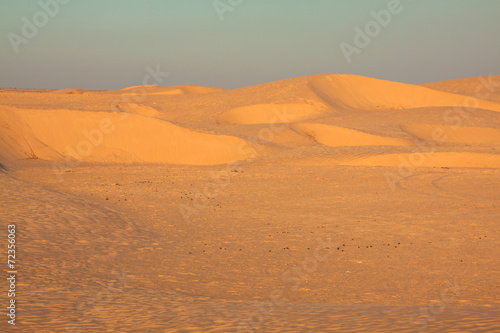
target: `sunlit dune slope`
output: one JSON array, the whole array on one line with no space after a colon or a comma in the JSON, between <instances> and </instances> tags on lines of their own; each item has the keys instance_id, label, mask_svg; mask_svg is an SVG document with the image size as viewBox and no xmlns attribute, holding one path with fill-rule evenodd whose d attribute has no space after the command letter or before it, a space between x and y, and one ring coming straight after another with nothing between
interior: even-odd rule
<instances>
[{"instance_id":1,"label":"sunlit dune slope","mask_svg":"<svg viewBox=\"0 0 500 333\"><path fill-rule=\"evenodd\" d=\"M430 124L405 124L400 127L420 140L429 140L453 143L493 144L500 144L500 129L495 128L473 127Z\"/></svg>"},{"instance_id":2,"label":"sunlit dune slope","mask_svg":"<svg viewBox=\"0 0 500 333\"><path fill-rule=\"evenodd\" d=\"M476 77L456 79L436 82L421 84L421 86L441 91L470 96L495 102L500 103L500 75L490 75L492 76L480 77Z\"/></svg>"},{"instance_id":3,"label":"sunlit dune slope","mask_svg":"<svg viewBox=\"0 0 500 333\"><path fill-rule=\"evenodd\" d=\"M409 140L375 135L351 129L328 125L313 123L292 124L292 129L296 130L299 133L327 146L371 146L384 145L407 146L413 143Z\"/></svg>"},{"instance_id":4,"label":"sunlit dune slope","mask_svg":"<svg viewBox=\"0 0 500 333\"><path fill-rule=\"evenodd\" d=\"M307 104L262 104L240 107L219 114L218 119L219 123L238 124L263 124L286 123L302 121L320 115L327 109L326 105L317 105Z\"/></svg>"},{"instance_id":5,"label":"sunlit dune slope","mask_svg":"<svg viewBox=\"0 0 500 333\"><path fill-rule=\"evenodd\" d=\"M252 157L255 153L248 142L240 138L230 136L201 133L178 126L168 122L134 114L115 112L85 112L70 110L33 110L12 108L3 106L0 110L0 125L1 131L0 152L4 155L20 158L39 158L49 160L62 160L67 157L90 162L123 163L168 163L202 165L218 164Z\"/></svg>"},{"instance_id":6,"label":"sunlit dune slope","mask_svg":"<svg viewBox=\"0 0 500 333\"><path fill-rule=\"evenodd\" d=\"M334 108L338 110L360 109L364 110L381 109L405 109L429 107L456 106L462 106L486 109L500 112L500 104L492 102L464 96L438 91L424 87L352 75L337 75L321 75L311 80L311 86L318 94Z\"/></svg>"}]
</instances>

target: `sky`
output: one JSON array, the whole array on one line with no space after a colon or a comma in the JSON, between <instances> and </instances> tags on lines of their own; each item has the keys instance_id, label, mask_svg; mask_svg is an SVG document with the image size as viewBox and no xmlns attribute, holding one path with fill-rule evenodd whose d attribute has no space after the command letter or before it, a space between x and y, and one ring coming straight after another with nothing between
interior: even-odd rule
<instances>
[{"instance_id":1,"label":"sky","mask_svg":"<svg viewBox=\"0 0 500 333\"><path fill-rule=\"evenodd\" d=\"M0 88L47 88L119 89L142 84L149 68L170 74L147 82L167 86L191 84L231 89L306 75L334 73L353 74L414 84L466 77L500 74L500 1L494 0L213 0L0 0Z\"/></svg>"}]
</instances>

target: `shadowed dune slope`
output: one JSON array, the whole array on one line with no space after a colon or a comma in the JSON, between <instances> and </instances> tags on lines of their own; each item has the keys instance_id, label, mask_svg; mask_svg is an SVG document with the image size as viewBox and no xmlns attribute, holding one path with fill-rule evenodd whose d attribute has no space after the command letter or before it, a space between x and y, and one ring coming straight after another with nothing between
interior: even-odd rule
<instances>
[{"instance_id":1,"label":"shadowed dune slope","mask_svg":"<svg viewBox=\"0 0 500 333\"><path fill-rule=\"evenodd\" d=\"M49 160L62 160L67 157L90 162L119 163L164 163L206 165L225 163L254 156L255 152L247 141L237 137L200 133L160 120L128 113L112 112L86 112L70 110L35 110L19 109L2 106L0 110L0 154L16 158L39 158Z\"/></svg>"}]
</instances>

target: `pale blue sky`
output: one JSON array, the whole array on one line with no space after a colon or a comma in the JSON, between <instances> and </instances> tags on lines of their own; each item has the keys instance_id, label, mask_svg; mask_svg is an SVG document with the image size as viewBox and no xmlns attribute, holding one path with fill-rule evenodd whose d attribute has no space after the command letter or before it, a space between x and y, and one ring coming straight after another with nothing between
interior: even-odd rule
<instances>
[{"instance_id":1,"label":"pale blue sky","mask_svg":"<svg viewBox=\"0 0 500 333\"><path fill-rule=\"evenodd\" d=\"M0 87L35 88L53 88L116 89L141 84L148 65L153 68L157 65L171 75L161 85L195 84L228 88L234 88L305 75L331 73L356 74L409 83L417 83L500 73L500 0L401 0L401 13L392 15L392 21L372 38L369 44L347 62L340 48L342 42L354 45L355 27L363 29L373 18L369 12L387 9L389 0L244 0L231 11L224 12L222 22L211 0L73 0L59 8L58 13L32 37L26 39L27 43L18 45L18 54L14 50L7 34L12 33L23 38L23 16L30 22L42 9L39 3L50 3L57 0L0 0ZM218 0L226 4L232 0ZM43 13L36 17L43 21Z\"/></svg>"}]
</instances>

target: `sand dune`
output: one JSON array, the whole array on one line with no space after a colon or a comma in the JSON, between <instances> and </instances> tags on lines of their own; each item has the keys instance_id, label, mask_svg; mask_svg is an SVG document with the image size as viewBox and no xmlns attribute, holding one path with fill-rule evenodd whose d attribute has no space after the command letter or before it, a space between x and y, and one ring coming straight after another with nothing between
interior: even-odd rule
<instances>
[{"instance_id":1,"label":"sand dune","mask_svg":"<svg viewBox=\"0 0 500 333\"><path fill-rule=\"evenodd\" d=\"M118 91L65 92L0 89L0 221L19 224L22 284L19 294L19 326L23 331L112 332L144 331L193 332L328 332L337 330L347 332L476 331L499 331L500 293L498 286L499 231L500 109L494 94L487 101L417 86L350 75L314 75L230 90L195 86L131 87ZM466 103L478 108L465 111L449 107ZM447 82L432 87L446 88Z\"/></svg>"},{"instance_id":2,"label":"sand dune","mask_svg":"<svg viewBox=\"0 0 500 333\"><path fill-rule=\"evenodd\" d=\"M255 152L249 148L252 146L242 139L225 135L206 134L186 129L168 122L127 113L109 112L85 112L70 110L32 110L11 108L3 106L0 111L0 125L2 129L2 151L7 151L7 154L19 158L39 158L49 160L61 160L67 156L88 162L127 163L170 163L204 165L225 163L254 156Z\"/></svg>"},{"instance_id":3,"label":"sand dune","mask_svg":"<svg viewBox=\"0 0 500 333\"><path fill-rule=\"evenodd\" d=\"M451 93L475 97L500 103L500 94L497 93L500 91L500 75L492 76L464 78L421 84L420 86Z\"/></svg>"},{"instance_id":4,"label":"sand dune","mask_svg":"<svg viewBox=\"0 0 500 333\"><path fill-rule=\"evenodd\" d=\"M117 110L121 112L130 113L146 116L153 117L157 116L161 113L160 112L152 107L140 104L132 103L117 103L116 106Z\"/></svg>"},{"instance_id":5,"label":"sand dune","mask_svg":"<svg viewBox=\"0 0 500 333\"><path fill-rule=\"evenodd\" d=\"M217 118L220 123L237 124L262 124L285 123L303 121L325 113L327 106L319 104L314 105L310 104L259 104L255 105L240 107L220 113Z\"/></svg>"},{"instance_id":6,"label":"sand dune","mask_svg":"<svg viewBox=\"0 0 500 333\"><path fill-rule=\"evenodd\" d=\"M386 109L390 110L397 109L404 109L430 107L453 106L467 106L474 105L474 107L486 109L500 112L500 104L488 101L481 100L469 97L468 101L464 96L441 92L431 89L418 86L351 75L340 75L329 75L319 76L311 81L311 85L314 90L333 107L339 110L359 109L363 110Z\"/></svg>"},{"instance_id":7,"label":"sand dune","mask_svg":"<svg viewBox=\"0 0 500 333\"><path fill-rule=\"evenodd\" d=\"M440 138L439 141L453 143L489 144L500 144L500 129L494 128L472 127L461 126L457 127L449 125L423 124L402 124L401 128L419 139L437 141L436 138Z\"/></svg>"},{"instance_id":8,"label":"sand dune","mask_svg":"<svg viewBox=\"0 0 500 333\"><path fill-rule=\"evenodd\" d=\"M148 85L144 86L133 86L121 89L120 92L129 92L133 93L135 91L145 90L149 94L173 95L184 94L202 94L207 93L224 91L225 89L213 87L209 87L193 85L188 85L174 86L164 87L156 85Z\"/></svg>"},{"instance_id":9,"label":"sand dune","mask_svg":"<svg viewBox=\"0 0 500 333\"><path fill-rule=\"evenodd\" d=\"M62 89L54 91L51 91L51 93L66 94L82 94L86 92L86 90L78 88L69 88L65 89Z\"/></svg>"},{"instance_id":10,"label":"sand dune","mask_svg":"<svg viewBox=\"0 0 500 333\"><path fill-rule=\"evenodd\" d=\"M412 144L411 140L374 135L351 129L316 123L302 123L293 125L290 127L298 132L324 145L333 147L340 146L383 146L387 145L400 146L407 146Z\"/></svg>"}]
</instances>

